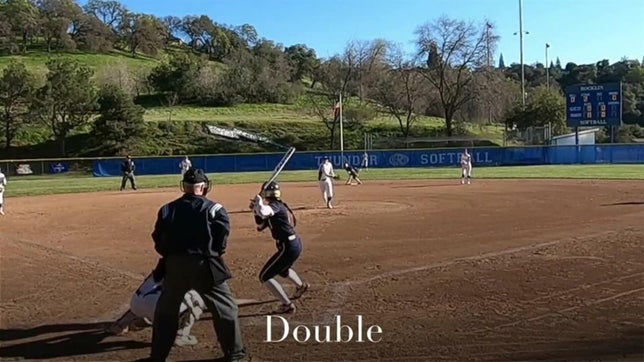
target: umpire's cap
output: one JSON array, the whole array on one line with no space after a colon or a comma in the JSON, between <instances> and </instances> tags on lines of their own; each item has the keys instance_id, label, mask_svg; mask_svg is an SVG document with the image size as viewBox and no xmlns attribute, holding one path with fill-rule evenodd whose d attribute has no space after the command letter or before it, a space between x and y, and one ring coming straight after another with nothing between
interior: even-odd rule
<instances>
[{"instance_id":1,"label":"umpire's cap","mask_svg":"<svg viewBox=\"0 0 644 362\"><path fill-rule=\"evenodd\" d=\"M201 169L190 167L184 174L182 181L183 183L190 184L209 183L209 180L205 172Z\"/></svg>"}]
</instances>

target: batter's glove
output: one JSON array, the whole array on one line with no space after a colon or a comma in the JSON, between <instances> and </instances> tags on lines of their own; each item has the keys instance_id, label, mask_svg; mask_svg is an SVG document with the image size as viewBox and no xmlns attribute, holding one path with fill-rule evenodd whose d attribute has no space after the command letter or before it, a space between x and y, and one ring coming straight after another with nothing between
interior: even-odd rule
<instances>
[{"instance_id":1,"label":"batter's glove","mask_svg":"<svg viewBox=\"0 0 644 362\"><path fill-rule=\"evenodd\" d=\"M340 176L339 175L335 175L334 174L333 179L338 180L340 179Z\"/></svg>"}]
</instances>

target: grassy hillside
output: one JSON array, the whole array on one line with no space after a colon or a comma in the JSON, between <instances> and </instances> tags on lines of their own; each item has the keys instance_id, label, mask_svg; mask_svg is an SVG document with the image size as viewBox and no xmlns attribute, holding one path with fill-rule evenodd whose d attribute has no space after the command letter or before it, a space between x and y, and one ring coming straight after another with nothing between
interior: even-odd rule
<instances>
[{"instance_id":1,"label":"grassy hillside","mask_svg":"<svg viewBox=\"0 0 644 362\"><path fill-rule=\"evenodd\" d=\"M163 57L157 58L150 57L139 53L135 59L128 53L116 50L105 54L83 53L49 53L38 51L31 51L25 55L5 56L0 56L0 70L5 68L11 60L17 60L24 63L30 70L39 73L45 73L47 60L53 57L66 57L75 59L91 67L97 73L118 64L122 64L134 72L141 69L146 70L151 69L160 62Z\"/></svg>"},{"instance_id":2,"label":"grassy hillside","mask_svg":"<svg viewBox=\"0 0 644 362\"><path fill-rule=\"evenodd\" d=\"M199 135L195 136L199 131L197 122L209 122L216 124L237 127L257 132L281 142L307 149L325 149L329 147L329 131L320 119L306 114L304 100L293 105L277 104L243 104L231 107L204 107L183 105L171 107L159 106L160 102L147 102L143 105L146 109L145 120L151 123L158 123L160 128L168 129L168 136L160 141L155 152L188 153L210 153L216 150L223 152L258 151L262 148L241 146ZM112 75L115 69L128 72L131 78L141 82L153 68L165 58L165 54L160 54L157 58L139 54L134 58L127 52L113 51L105 54L79 53L47 53L40 51L31 51L25 56L0 56L0 70L4 69L11 60L20 60L41 77L46 71L46 63L49 58L62 56L78 60L92 68L99 80ZM387 147L392 145L383 141L401 136L398 121L391 117L382 115L360 127L355 128L347 127L344 134L345 149L359 149L363 147L363 133L368 132L375 134L374 147ZM51 139L51 133L45 128L33 127L20 133L16 142L19 147L9 153L5 152L0 158L54 157L56 148ZM440 135L444 124L442 118L420 117L413 127L410 137L431 137ZM501 145L503 141L503 129L499 126L485 126L465 125L469 134L489 142L482 143ZM68 143L70 156L91 155L84 134L87 129L72 136ZM219 63L211 62L212 67L222 67ZM196 124L181 126L185 122ZM339 137L336 130L336 146ZM183 51L178 48L169 51Z\"/></svg>"}]
</instances>

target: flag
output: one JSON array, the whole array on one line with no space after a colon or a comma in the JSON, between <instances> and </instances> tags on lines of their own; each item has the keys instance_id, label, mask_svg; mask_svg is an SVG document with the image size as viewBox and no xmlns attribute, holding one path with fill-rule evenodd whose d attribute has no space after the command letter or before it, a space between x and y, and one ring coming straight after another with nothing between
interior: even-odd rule
<instances>
[{"instance_id":1,"label":"flag","mask_svg":"<svg viewBox=\"0 0 644 362\"><path fill-rule=\"evenodd\" d=\"M550 46L547 42L546 44L546 48L549 48Z\"/></svg>"},{"instance_id":2,"label":"flag","mask_svg":"<svg viewBox=\"0 0 644 362\"><path fill-rule=\"evenodd\" d=\"M339 117L340 115L342 105L341 102L336 102L333 108L333 113L335 118Z\"/></svg>"}]
</instances>

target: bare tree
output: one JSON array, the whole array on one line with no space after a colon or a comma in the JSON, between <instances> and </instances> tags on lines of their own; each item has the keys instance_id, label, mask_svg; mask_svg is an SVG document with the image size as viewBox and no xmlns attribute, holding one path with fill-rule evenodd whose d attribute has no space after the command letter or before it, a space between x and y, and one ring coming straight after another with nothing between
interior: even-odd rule
<instances>
[{"instance_id":1,"label":"bare tree","mask_svg":"<svg viewBox=\"0 0 644 362\"><path fill-rule=\"evenodd\" d=\"M486 119L490 120L494 123L502 122L518 101L520 101L520 90L515 82L505 77L503 73L495 70L489 71L481 69L473 72L474 79L468 86L467 92L471 94L470 98L456 114L457 118L463 121L477 121L481 122Z\"/></svg>"},{"instance_id":2,"label":"bare tree","mask_svg":"<svg viewBox=\"0 0 644 362\"><path fill-rule=\"evenodd\" d=\"M373 89L371 96L373 102L375 102L380 111L393 117L398 121L402 137L408 138L411 128L416 120L418 114L422 112L427 101L425 82L424 78L417 72L413 62L407 61L400 46L392 47L388 61L388 69L382 73L377 84Z\"/></svg>"},{"instance_id":3,"label":"bare tree","mask_svg":"<svg viewBox=\"0 0 644 362\"><path fill-rule=\"evenodd\" d=\"M99 69L95 77L98 86L111 85L118 87L131 96L138 95L137 80L126 63L122 61L118 61L108 67Z\"/></svg>"},{"instance_id":4,"label":"bare tree","mask_svg":"<svg viewBox=\"0 0 644 362\"><path fill-rule=\"evenodd\" d=\"M443 110L447 136L453 136L453 120L456 112L472 98L473 94L467 88L473 79L472 69L486 64L488 45L499 37L489 38L489 30L486 25L478 26L471 22L441 17L435 21L422 25L416 30L418 54L425 62L425 66L418 68L419 73L437 90Z\"/></svg>"},{"instance_id":5,"label":"bare tree","mask_svg":"<svg viewBox=\"0 0 644 362\"><path fill-rule=\"evenodd\" d=\"M339 125L339 117L334 111L334 107L339 98L340 93L345 100L349 93L349 85L355 71L355 64L353 55L346 53L344 57L336 56L322 63L316 70L316 89L307 92L307 100L309 104L309 108L307 112L321 120L330 132L330 147L334 149L336 131Z\"/></svg>"},{"instance_id":6,"label":"bare tree","mask_svg":"<svg viewBox=\"0 0 644 362\"><path fill-rule=\"evenodd\" d=\"M352 41L347 44L344 53L344 58L349 66L353 67L353 76L351 80L355 83L356 92L361 101L363 101L367 93L366 89L374 85L378 78L378 71L384 67L387 54L391 44L385 40L379 39L369 41Z\"/></svg>"}]
</instances>

